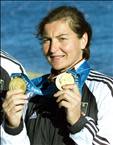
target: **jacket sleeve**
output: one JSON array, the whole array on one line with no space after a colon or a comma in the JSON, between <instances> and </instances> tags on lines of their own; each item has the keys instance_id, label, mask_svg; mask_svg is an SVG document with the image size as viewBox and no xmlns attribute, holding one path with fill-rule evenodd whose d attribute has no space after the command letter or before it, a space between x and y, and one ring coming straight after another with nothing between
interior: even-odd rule
<instances>
[{"instance_id":1,"label":"jacket sleeve","mask_svg":"<svg viewBox=\"0 0 113 145\"><path fill-rule=\"evenodd\" d=\"M3 123L0 128L1 128L1 140L0 138L1 142L1 145L30 145L30 142L28 137L27 134L25 124L24 126L22 130L22 131L17 134L9 134L9 132L6 132L4 128L4 127Z\"/></svg>"},{"instance_id":2,"label":"jacket sleeve","mask_svg":"<svg viewBox=\"0 0 113 145\"><path fill-rule=\"evenodd\" d=\"M87 120L84 125L81 129L80 131L73 133L75 132L71 132L70 135L70 136L75 142L76 143L82 145L113 145L113 112L113 97L111 92L106 90L109 90L105 87L99 91L101 93L98 93L98 98L96 98L97 103L98 107L98 121L96 125L95 121L92 118L87 116L85 117Z\"/></svg>"}]
</instances>

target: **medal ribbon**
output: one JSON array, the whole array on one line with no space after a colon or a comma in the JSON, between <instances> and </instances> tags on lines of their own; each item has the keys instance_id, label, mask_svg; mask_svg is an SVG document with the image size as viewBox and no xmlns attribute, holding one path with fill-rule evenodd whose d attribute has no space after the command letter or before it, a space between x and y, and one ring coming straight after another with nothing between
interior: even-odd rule
<instances>
[{"instance_id":1,"label":"medal ribbon","mask_svg":"<svg viewBox=\"0 0 113 145\"><path fill-rule=\"evenodd\" d=\"M58 90L54 82L55 81L51 82L50 82L47 76L48 75L43 76L30 80L25 74L21 73L14 73L10 76L14 78L15 77L19 77L23 79L26 83L27 87L26 94L28 94L29 99L30 98L37 95L44 96L52 96L57 90L58 92ZM77 70L73 69L71 69L71 68L66 71L67 73L71 73L73 76L75 80L75 82L78 86L80 90L81 94L82 92L82 88L85 81L89 73L90 69L90 68L86 60L80 65L80 66Z\"/></svg>"}]
</instances>

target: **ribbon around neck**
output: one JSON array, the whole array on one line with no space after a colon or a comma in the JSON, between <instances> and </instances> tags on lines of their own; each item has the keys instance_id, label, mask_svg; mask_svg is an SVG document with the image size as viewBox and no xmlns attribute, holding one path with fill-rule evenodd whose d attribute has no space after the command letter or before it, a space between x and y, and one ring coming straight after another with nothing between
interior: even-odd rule
<instances>
[{"instance_id":1,"label":"ribbon around neck","mask_svg":"<svg viewBox=\"0 0 113 145\"><path fill-rule=\"evenodd\" d=\"M48 75L46 75L30 80L27 75L26 75L22 73L14 73L10 76L13 78L18 77L22 78L25 82L27 87L26 93L28 96L28 98L31 98L37 95L42 96L52 96L57 90L58 92L58 90L54 82L49 82L48 77ZM80 65L80 66L77 70L73 69L69 69L65 72L70 73L71 73L75 79L75 83L77 84L79 88L81 93L82 93L82 88L85 81L89 73L90 69L90 68L86 60Z\"/></svg>"},{"instance_id":2,"label":"ribbon around neck","mask_svg":"<svg viewBox=\"0 0 113 145\"><path fill-rule=\"evenodd\" d=\"M67 72L72 74L74 76L75 80L75 82L78 86L80 90L80 91L82 95L82 88L86 79L87 79L87 77L90 71L90 67L87 61L85 60L80 66L79 68L75 70L76 69L71 69L67 70Z\"/></svg>"}]
</instances>

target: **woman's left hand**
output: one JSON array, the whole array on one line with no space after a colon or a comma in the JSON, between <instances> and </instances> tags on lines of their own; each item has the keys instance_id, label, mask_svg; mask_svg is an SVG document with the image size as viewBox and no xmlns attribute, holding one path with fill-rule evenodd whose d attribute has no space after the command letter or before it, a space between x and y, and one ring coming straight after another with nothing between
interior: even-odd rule
<instances>
[{"instance_id":1,"label":"woman's left hand","mask_svg":"<svg viewBox=\"0 0 113 145\"><path fill-rule=\"evenodd\" d=\"M70 125L72 125L76 123L79 119L81 115L81 97L82 99L79 89L78 90L77 85L73 84L69 85L65 85L61 88L63 88L63 90L59 91L58 92L54 94L55 99L56 97L56 101L58 104L59 108L64 107L66 111L66 115L67 115L66 117L69 124L70 122Z\"/></svg>"}]
</instances>

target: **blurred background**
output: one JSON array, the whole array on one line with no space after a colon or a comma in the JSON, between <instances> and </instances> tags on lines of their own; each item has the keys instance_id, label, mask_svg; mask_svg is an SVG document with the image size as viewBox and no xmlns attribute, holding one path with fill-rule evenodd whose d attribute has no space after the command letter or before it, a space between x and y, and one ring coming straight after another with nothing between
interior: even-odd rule
<instances>
[{"instance_id":1,"label":"blurred background","mask_svg":"<svg viewBox=\"0 0 113 145\"><path fill-rule=\"evenodd\" d=\"M75 1L77 0L71 1L55 1L51 0L47 1L31 1L27 0L29 1L1 1L1 48L6 51L12 55L23 64L23 65L28 72L41 73L45 74L50 72L50 67L48 63L43 55L42 50L40 43L36 37L35 39L36 26L47 13L51 8L54 8L61 5L68 5L75 6L81 10L85 15L86 18L91 25L93 30L93 36L91 46L91 57L89 61L90 61L91 65L92 68L97 70L110 76L113 77L113 1Z\"/></svg>"}]
</instances>

